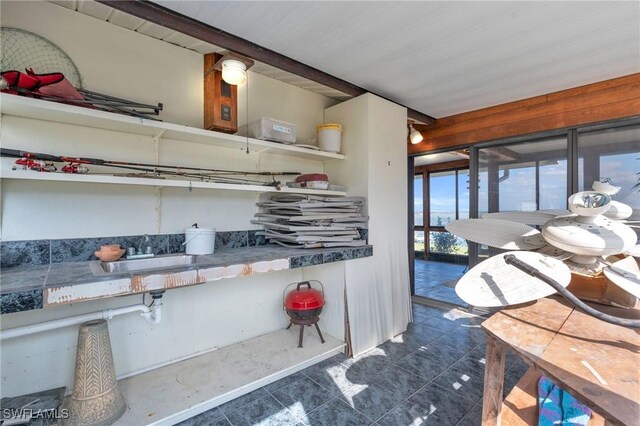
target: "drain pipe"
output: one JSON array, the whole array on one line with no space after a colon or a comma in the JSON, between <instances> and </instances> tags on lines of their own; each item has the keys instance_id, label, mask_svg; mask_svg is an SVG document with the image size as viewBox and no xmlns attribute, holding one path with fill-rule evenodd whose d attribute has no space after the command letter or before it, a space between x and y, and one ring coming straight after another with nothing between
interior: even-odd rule
<instances>
[{"instance_id":1,"label":"drain pipe","mask_svg":"<svg viewBox=\"0 0 640 426\"><path fill-rule=\"evenodd\" d=\"M102 319L107 320L111 319L116 316L141 311L141 316L151 323L156 324L161 321L162 303L160 300L163 292L151 292L153 300L152 305L139 304L74 316L25 326L8 329L0 332L0 340L4 340L13 338L52 330L69 326L81 324L89 321Z\"/></svg>"}]
</instances>

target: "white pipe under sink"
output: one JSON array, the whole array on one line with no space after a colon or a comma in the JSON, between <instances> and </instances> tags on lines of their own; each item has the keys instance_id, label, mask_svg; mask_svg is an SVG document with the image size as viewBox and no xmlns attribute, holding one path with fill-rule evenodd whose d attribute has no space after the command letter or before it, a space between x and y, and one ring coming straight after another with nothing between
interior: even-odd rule
<instances>
[{"instance_id":1,"label":"white pipe under sink","mask_svg":"<svg viewBox=\"0 0 640 426\"><path fill-rule=\"evenodd\" d=\"M144 304L139 304L85 314L40 323L19 327L8 329L0 332L0 340L8 339L52 330L64 327L81 324L89 321L103 319L108 320L116 316L139 311L143 317L152 323L156 324L161 321L162 303L157 299L150 307Z\"/></svg>"}]
</instances>

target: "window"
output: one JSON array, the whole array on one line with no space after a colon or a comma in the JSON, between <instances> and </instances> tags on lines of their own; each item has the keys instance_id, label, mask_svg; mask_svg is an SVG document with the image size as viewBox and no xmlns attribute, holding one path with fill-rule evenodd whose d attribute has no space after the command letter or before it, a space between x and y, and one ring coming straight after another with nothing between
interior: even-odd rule
<instances>
[{"instance_id":1,"label":"window","mask_svg":"<svg viewBox=\"0 0 640 426\"><path fill-rule=\"evenodd\" d=\"M438 256L447 255L468 256L468 249L466 241L457 237L441 228L453 220L469 218L469 169L460 170L451 170L440 172L433 172L429 174L429 229L428 238L429 252L429 259L450 261L452 256Z\"/></svg>"},{"instance_id":2,"label":"window","mask_svg":"<svg viewBox=\"0 0 640 426\"><path fill-rule=\"evenodd\" d=\"M414 178L414 226L423 226L423 213L424 209L423 202L423 180L422 175L415 175ZM423 240L424 242L424 235Z\"/></svg>"},{"instance_id":3,"label":"window","mask_svg":"<svg viewBox=\"0 0 640 426\"><path fill-rule=\"evenodd\" d=\"M455 220L457 213L456 185L457 171L447 171L443 172L434 172L429 174L429 227L442 227L451 221Z\"/></svg>"},{"instance_id":4,"label":"window","mask_svg":"<svg viewBox=\"0 0 640 426\"><path fill-rule=\"evenodd\" d=\"M466 240L458 237L448 232L431 231L429 234L429 253L468 256L468 248Z\"/></svg>"},{"instance_id":5,"label":"window","mask_svg":"<svg viewBox=\"0 0 640 426\"><path fill-rule=\"evenodd\" d=\"M578 132L578 166L579 190L590 190L592 185L593 181L608 178L616 185L621 187L620 192L612 198L616 200L629 205L634 209L633 219L640 220L640 195L638 185L640 166L640 125L635 125L603 130L583 132Z\"/></svg>"},{"instance_id":6,"label":"window","mask_svg":"<svg viewBox=\"0 0 640 426\"><path fill-rule=\"evenodd\" d=\"M622 189L612 198L633 207L634 212L630 220L640 220L640 126L637 119L633 119L624 124L616 123L600 125L596 128L571 128L560 136L534 139L525 142L499 143L471 150L477 160L478 172L477 205L479 218L485 213L510 210L521 211L541 209L565 210L567 206L568 188L575 188L580 191L592 189L593 181L607 178ZM487 256L496 254L497 250L476 244L469 264L474 265ZM570 170L570 164L575 164L578 170ZM569 140L573 141L570 147Z\"/></svg>"},{"instance_id":7,"label":"window","mask_svg":"<svg viewBox=\"0 0 640 426\"><path fill-rule=\"evenodd\" d=\"M469 170L458 170L458 182L457 184L458 188L457 192L458 208L458 219L469 219L469 205L470 201L469 190L470 187Z\"/></svg>"},{"instance_id":8,"label":"window","mask_svg":"<svg viewBox=\"0 0 640 426\"><path fill-rule=\"evenodd\" d=\"M491 147L483 148L478 151L479 164L478 209L479 217L488 212L511 211L530 211L544 209L567 209L568 170L567 151L568 146L567 137L541 139ZM472 259L471 265L480 260L495 255L500 251L478 244L477 255L479 259Z\"/></svg>"},{"instance_id":9,"label":"window","mask_svg":"<svg viewBox=\"0 0 640 426\"><path fill-rule=\"evenodd\" d=\"M425 236L424 231L414 231L414 249L417 255L421 257L423 257L425 248Z\"/></svg>"},{"instance_id":10,"label":"window","mask_svg":"<svg viewBox=\"0 0 640 426\"><path fill-rule=\"evenodd\" d=\"M480 216L487 212L510 211L530 211L542 209L566 209L567 195L567 138L563 137L484 148L479 150L479 181L478 208Z\"/></svg>"}]
</instances>

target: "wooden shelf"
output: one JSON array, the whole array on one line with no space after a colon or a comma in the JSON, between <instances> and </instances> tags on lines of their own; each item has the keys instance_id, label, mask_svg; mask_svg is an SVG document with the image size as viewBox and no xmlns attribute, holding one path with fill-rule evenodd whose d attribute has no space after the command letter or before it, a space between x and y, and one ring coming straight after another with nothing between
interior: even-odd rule
<instances>
[{"instance_id":1,"label":"wooden shelf","mask_svg":"<svg viewBox=\"0 0 640 426\"><path fill-rule=\"evenodd\" d=\"M313 327L305 327L304 348L297 348L297 337L299 330L297 326L287 330L281 330L175 363L148 371L119 381L119 386L127 403L127 411L114 425L171 425L201 413L317 363L342 351L345 343L325 333L326 343L321 344Z\"/></svg>"},{"instance_id":2,"label":"wooden shelf","mask_svg":"<svg viewBox=\"0 0 640 426\"><path fill-rule=\"evenodd\" d=\"M309 194L313 195L332 196L345 196L347 192L337 191L312 189L290 188L283 186L279 191L271 186L266 186L242 184L233 184L183 180L175 179L163 179L128 177L90 174L73 174L38 172L36 171L14 170L3 168L0 174L0 178L5 179L32 180L56 182L90 183L101 184L130 185L160 187L170 187L204 189L263 192Z\"/></svg>"},{"instance_id":3,"label":"wooden shelf","mask_svg":"<svg viewBox=\"0 0 640 426\"><path fill-rule=\"evenodd\" d=\"M2 115L14 116L122 132L126 133L164 138L194 143L212 145L235 148L245 150L247 143L247 138L242 136L228 134L170 123L138 118L102 111L8 94L2 93L0 97L0 107ZM345 155L309 149L292 145L288 145L256 139L248 138L249 147L261 152L278 152L284 155L321 161L334 160L345 160Z\"/></svg>"}]
</instances>

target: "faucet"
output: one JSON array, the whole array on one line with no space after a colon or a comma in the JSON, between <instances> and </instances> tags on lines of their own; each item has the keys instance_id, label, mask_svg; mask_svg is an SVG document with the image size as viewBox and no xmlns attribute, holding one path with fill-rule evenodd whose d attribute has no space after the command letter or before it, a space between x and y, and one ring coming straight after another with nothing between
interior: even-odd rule
<instances>
[{"instance_id":1,"label":"faucet","mask_svg":"<svg viewBox=\"0 0 640 426\"><path fill-rule=\"evenodd\" d=\"M150 238L148 234L145 234L143 239L138 246L137 253L138 255L145 254L153 254L152 249L150 245L148 245Z\"/></svg>"},{"instance_id":2,"label":"faucet","mask_svg":"<svg viewBox=\"0 0 640 426\"><path fill-rule=\"evenodd\" d=\"M154 257L155 255L152 248L149 244L150 238L148 234L145 234L143 240L139 244L137 248L133 247L129 247L126 258L129 260Z\"/></svg>"}]
</instances>

